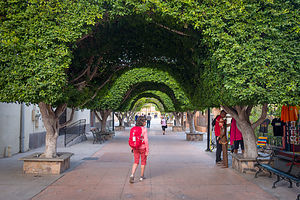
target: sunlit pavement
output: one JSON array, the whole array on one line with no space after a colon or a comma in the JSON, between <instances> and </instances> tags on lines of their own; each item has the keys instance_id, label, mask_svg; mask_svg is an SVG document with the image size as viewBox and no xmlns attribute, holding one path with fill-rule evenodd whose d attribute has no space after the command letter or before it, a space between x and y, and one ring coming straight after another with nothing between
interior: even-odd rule
<instances>
[{"instance_id":1,"label":"sunlit pavement","mask_svg":"<svg viewBox=\"0 0 300 200\"><path fill-rule=\"evenodd\" d=\"M115 137L113 140L92 156L94 160L87 160L73 170L67 173L32 199L47 199L51 200L68 199L88 199L103 200L126 199L133 199L142 200L146 199L161 200L168 199L172 200L177 199L197 200L204 199L218 200L222 199L227 200L239 199L248 200L248 199L255 200L276 199L268 193L264 191L259 187L238 174L231 169L225 169L215 166L213 157L198 147L184 140L183 134L172 133L168 127L167 135L163 135L159 125L156 123L149 128L150 153L145 173L146 179L141 182L138 181L139 177L139 171L137 171L134 184L129 184L129 179L133 158L128 143L129 129Z\"/></svg>"}]
</instances>

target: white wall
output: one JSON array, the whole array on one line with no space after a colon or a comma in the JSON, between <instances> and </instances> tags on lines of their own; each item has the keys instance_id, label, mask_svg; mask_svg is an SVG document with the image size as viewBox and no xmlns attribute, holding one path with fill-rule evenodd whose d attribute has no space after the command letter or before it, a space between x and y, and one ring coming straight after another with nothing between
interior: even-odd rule
<instances>
[{"instance_id":1,"label":"white wall","mask_svg":"<svg viewBox=\"0 0 300 200\"><path fill-rule=\"evenodd\" d=\"M90 124L90 110L89 110L83 109L85 110L81 110L75 111L72 122L71 123L75 122L82 119L86 119L86 124ZM72 109L68 108L67 111L67 122L70 119L71 115Z\"/></svg>"},{"instance_id":2,"label":"white wall","mask_svg":"<svg viewBox=\"0 0 300 200\"><path fill-rule=\"evenodd\" d=\"M4 151L8 145L12 147L11 152L13 154L20 152L20 148L21 116L21 104L17 104L11 103L10 104L4 103L0 103L0 113L1 111L0 120L0 157L3 157L5 152ZM34 133L45 132L45 130L40 113L38 106L34 105L30 105L28 106L24 106L24 151L29 151L29 134Z\"/></svg>"},{"instance_id":3,"label":"white wall","mask_svg":"<svg viewBox=\"0 0 300 200\"><path fill-rule=\"evenodd\" d=\"M0 113L1 111L0 120L0 157L3 157L5 153L5 149L7 146L11 146L11 153L14 154L19 152L20 148L19 138L20 136L20 116L21 106L18 104L12 104L0 103Z\"/></svg>"},{"instance_id":4,"label":"white wall","mask_svg":"<svg viewBox=\"0 0 300 200\"><path fill-rule=\"evenodd\" d=\"M20 152L21 113L21 105L12 103L10 104L4 103L0 103L0 113L1 111L0 120L0 157L3 157L5 154L5 150L7 146L11 146L11 154L14 154ZM42 116L41 118L39 107L36 105L31 105L27 106L24 106L24 151L29 151L29 138L30 134L35 133L39 135L46 131L42 121ZM72 122L75 122L81 119L86 119L86 124L89 125L90 123L90 110L79 110L74 113L74 117ZM67 108L67 121L70 117L71 113L71 109Z\"/></svg>"}]
</instances>

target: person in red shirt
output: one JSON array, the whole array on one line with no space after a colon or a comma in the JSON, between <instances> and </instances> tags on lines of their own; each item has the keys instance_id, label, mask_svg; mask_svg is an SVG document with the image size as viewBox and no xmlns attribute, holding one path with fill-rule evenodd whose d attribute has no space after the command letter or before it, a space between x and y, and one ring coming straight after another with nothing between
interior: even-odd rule
<instances>
[{"instance_id":1,"label":"person in red shirt","mask_svg":"<svg viewBox=\"0 0 300 200\"><path fill-rule=\"evenodd\" d=\"M226 120L224 120L224 122L221 119L225 118L227 113L223 110L221 111L219 116L217 116L215 126L216 145L217 146L216 155L216 164L222 164L221 156L222 148L222 143L221 145L219 141L220 137L220 133L221 129L220 123L224 123L226 124Z\"/></svg>"},{"instance_id":2,"label":"person in red shirt","mask_svg":"<svg viewBox=\"0 0 300 200\"><path fill-rule=\"evenodd\" d=\"M139 164L139 160L141 159L141 175L139 181L143 181L145 178L144 173L146 165L148 154L149 156L149 147L147 130L144 126L146 125L146 118L142 116L139 116L136 122L136 126L138 126L142 127L142 133L144 141L144 143L137 149L133 149L131 150L134 155L134 163L132 166L132 171L129 180L130 183L134 183L134 176L137 168Z\"/></svg>"}]
</instances>

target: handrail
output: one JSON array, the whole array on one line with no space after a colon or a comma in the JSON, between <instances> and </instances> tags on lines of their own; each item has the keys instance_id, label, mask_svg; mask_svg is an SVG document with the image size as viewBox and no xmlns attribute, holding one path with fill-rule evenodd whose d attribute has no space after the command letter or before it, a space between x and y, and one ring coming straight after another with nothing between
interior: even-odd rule
<instances>
[{"instance_id":1,"label":"handrail","mask_svg":"<svg viewBox=\"0 0 300 200\"><path fill-rule=\"evenodd\" d=\"M86 124L86 119L81 119L63 128L64 129L65 129L64 145L65 147L72 141L77 137L81 135L85 134Z\"/></svg>"}]
</instances>

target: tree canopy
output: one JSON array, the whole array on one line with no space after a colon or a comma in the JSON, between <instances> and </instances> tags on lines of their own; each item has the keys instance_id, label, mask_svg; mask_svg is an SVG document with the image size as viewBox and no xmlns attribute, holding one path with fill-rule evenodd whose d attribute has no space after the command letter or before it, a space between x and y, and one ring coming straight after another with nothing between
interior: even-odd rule
<instances>
[{"instance_id":1,"label":"tree canopy","mask_svg":"<svg viewBox=\"0 0 300 200\"><path fill-rule=\"evenodd\" d=\"M299 104L300 89L299 85L300 71L298 55L299 49L299 2L282 0L256 1L245 0L231 1L184 1L180 0L166 1L151 0L138 2L133 0L87 1L83 0L75 1L62 0L38 1L15 0L17 1L2 1L0 5L1 25L1 44L0 101L5 102L45 103L55 106L63 103L90 108L118 109L137 84L148 83L156 88L158 84L163 84L170 88L177 101L176 109L187 109L219 105L238 105L259 104L265 102Z\"/></svg>"}]
</instances>

